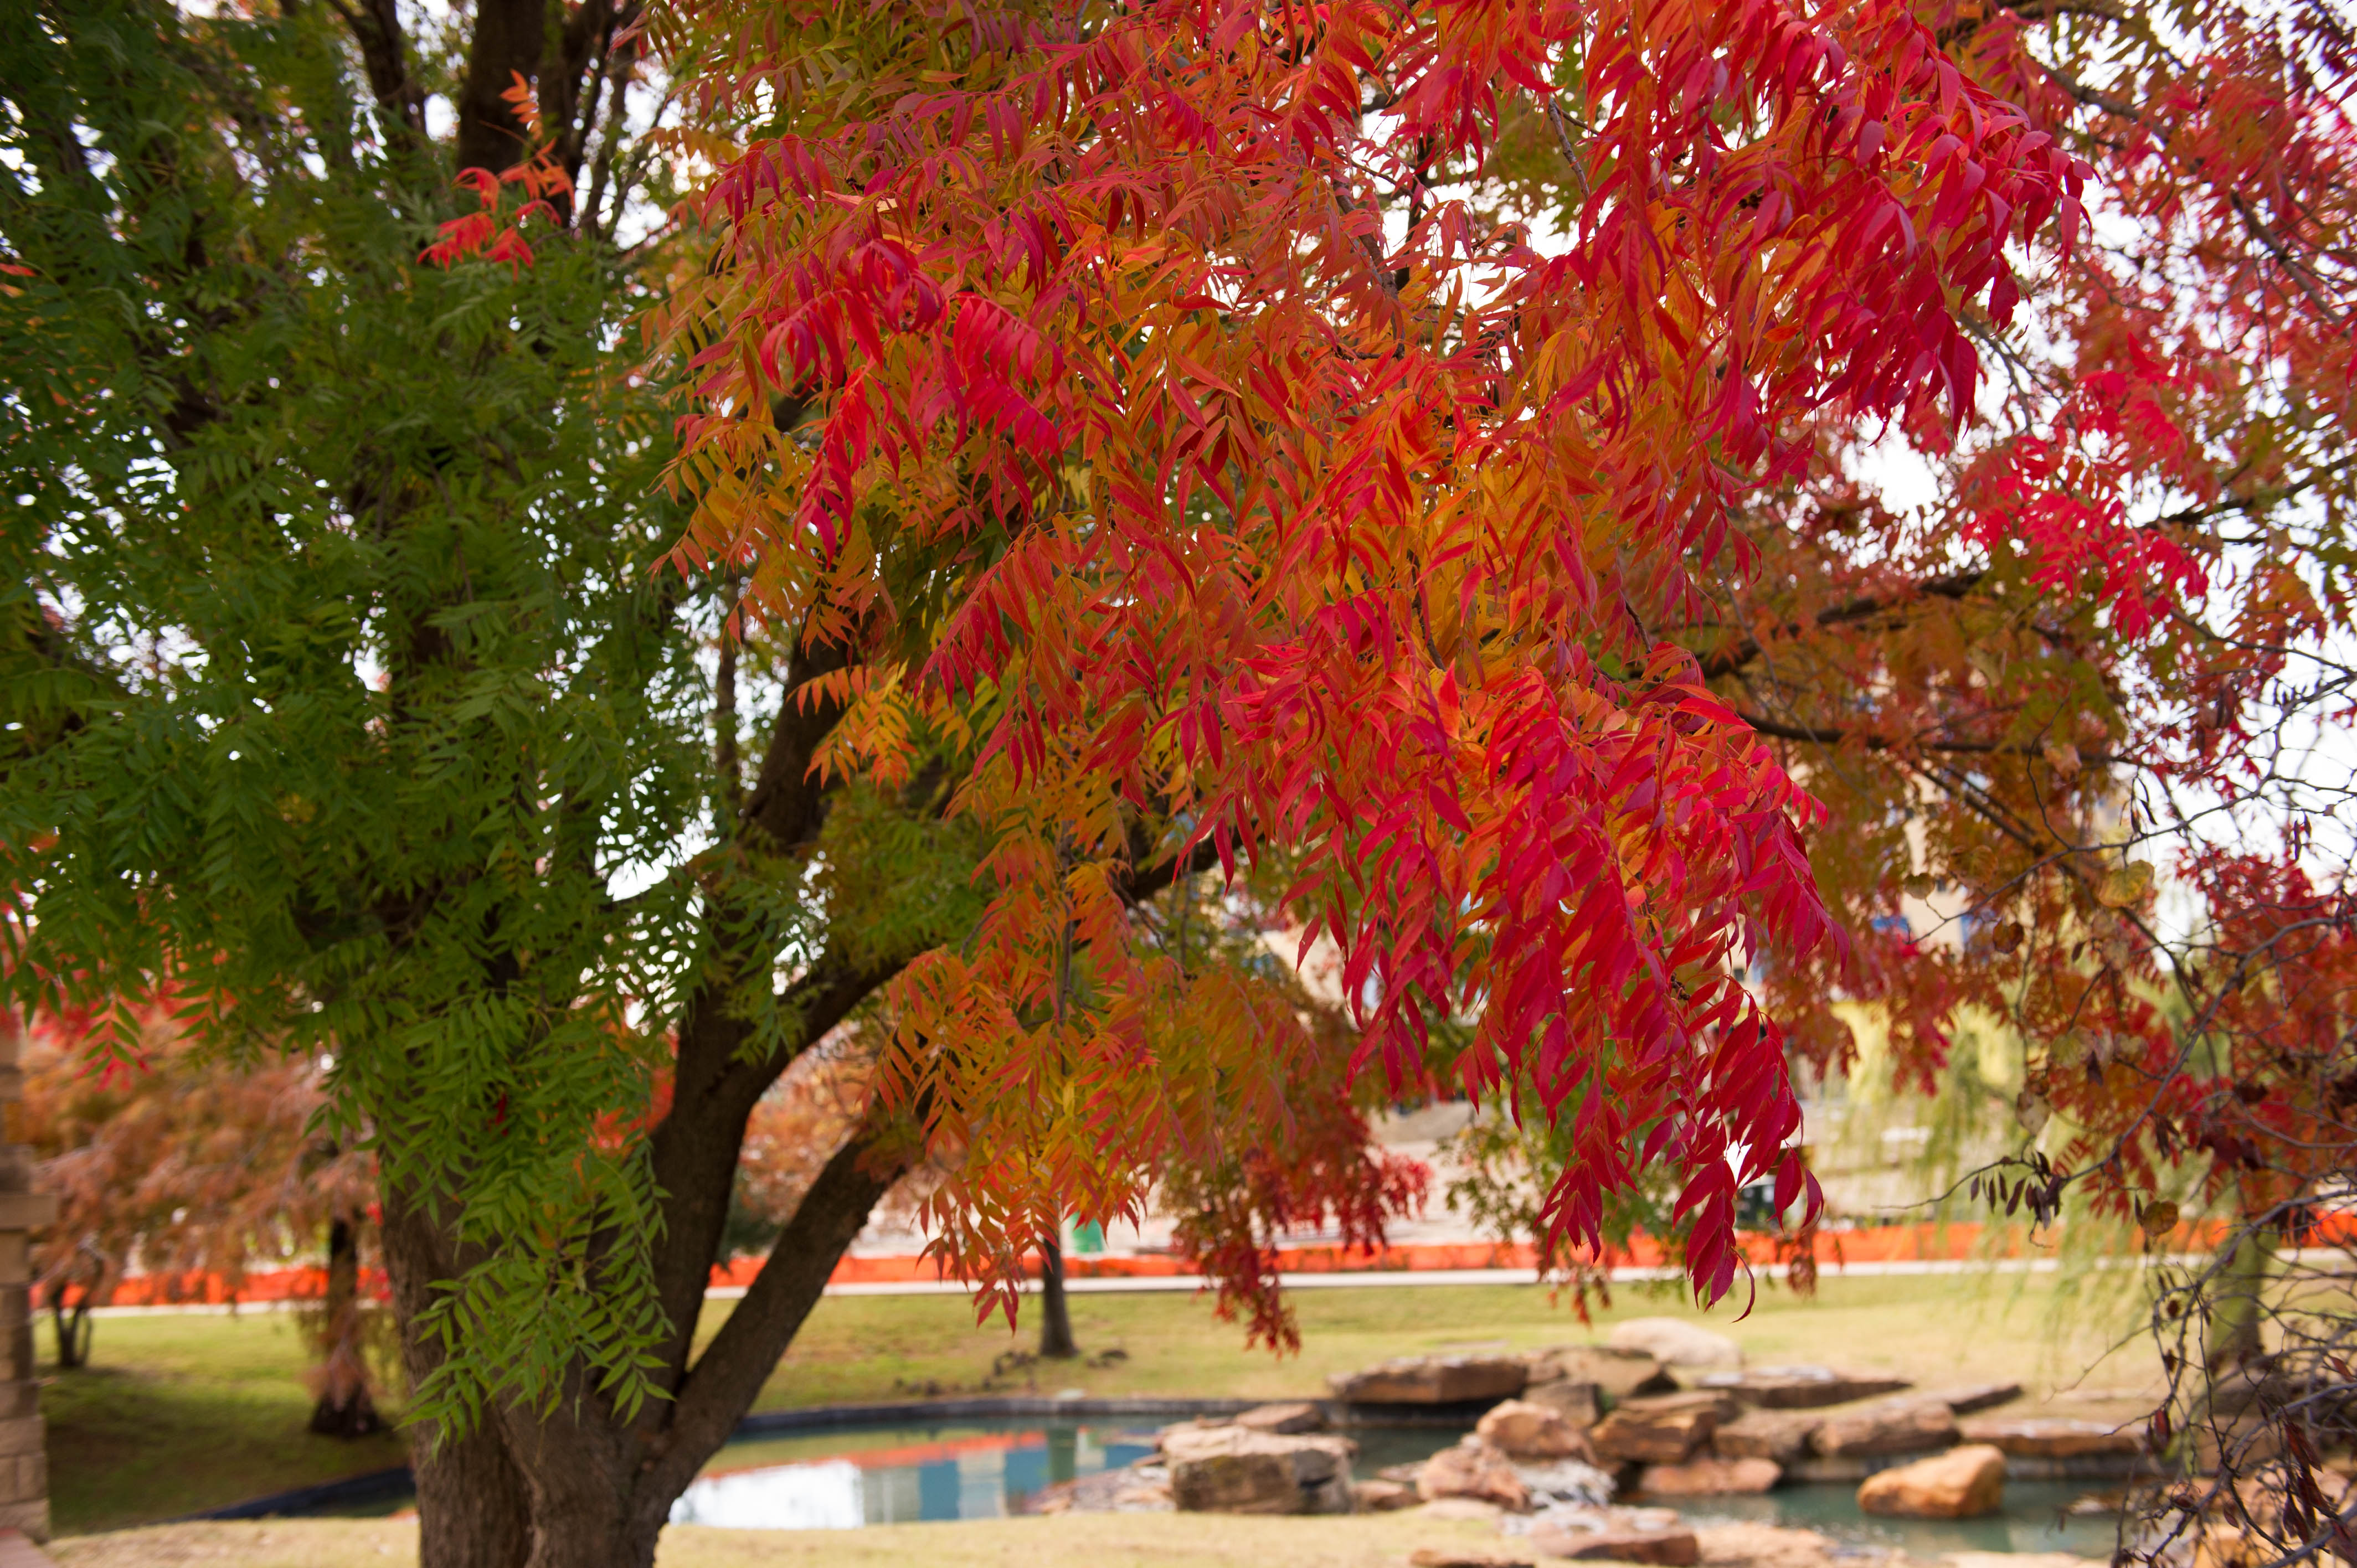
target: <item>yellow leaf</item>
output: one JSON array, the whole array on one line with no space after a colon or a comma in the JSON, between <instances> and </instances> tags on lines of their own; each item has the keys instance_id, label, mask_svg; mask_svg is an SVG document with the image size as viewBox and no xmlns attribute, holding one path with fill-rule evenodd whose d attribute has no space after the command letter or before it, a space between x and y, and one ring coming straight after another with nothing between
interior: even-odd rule
<instances>
[{"instance_id":1,"label":"yellow leaf","mask_svg":"<svg viewBox=\"0 0 2357 1568\"><path fill-rule=\"evenodd\" d=\"M2127 908L2140 902L2151 889L2154 880L2154 867L2147 862L2131 861L2104 874L2095 886L2095 896L2098 902L2109 908Z\"/></svg>"}]
</instances>

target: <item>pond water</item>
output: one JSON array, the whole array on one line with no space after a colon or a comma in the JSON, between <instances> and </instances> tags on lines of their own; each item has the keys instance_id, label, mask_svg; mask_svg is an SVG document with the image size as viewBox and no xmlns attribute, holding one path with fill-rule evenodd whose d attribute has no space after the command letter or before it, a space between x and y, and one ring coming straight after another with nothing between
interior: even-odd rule
<instances>
[{"instance_id":1,"label":"pond water","mask_svg":"<svg viewBox=\"0 0 2357 1568\"><path fill-rule=\"evenodd\" d=\"M1015 1419L828 1429L733 1442L719 1452L673 1507L673 1521L751 1529L844 1529L876 1524L997 1518L1021 1513L1025 1500L1046 1487L1131 1464L1152 1451L1154 1422L1137 1419ZM1761 1496L1665 1498L1695 1526L1740 1520L1814 1529L1846 1543L1898 1548L1924 1560L1949 1552L2062 1552L2108 1559L2114 1544L2114 1521L2108 1514L2072 1514L2070 1506L2104 1489L2100 1483L2014 1482L2007 1485L2004 1512L1975 1520L1943 1521L1871 1518L1858 1512L1852 1485L1789 1486ZM1387 1466L1419 1462L1456 1441L1460 1433L1448 1428L1356 1428L1348 1433L1361 1446L1353 1471L1365 1478ZM342 1514L380 1513L414 1506L405 1498L330 1510Z\"/></svg>"},{"instance_id":2,"label":"pond water","mask_svg":"<svg viewBox=\"0 0 2357 1568\"><path fill-rule=\"evenodd\" d=\"M1855 1486L1835 1484L1792 1486L1757 1496L1663 1499L1678 1507L1687 1522L1698 1526L1741 1520L1816 1530L1842 1542L1897 1548L1926 1560L1949 1552L2065 1552L2108 1560L2115 1544L2115 1515L2068 1512L2073 1503L2110 1490L2103 1482L2011 1481L2007 1485L2002 1512L1970 1520L1935 1520L1896 1519L1863 1515L1857 1506Z\"/></svg>"},{"instance_id":3,"label":"pond water","mask_svg":"<svg viewBox=\"0 0 2357 1568\"><path fill-rule=\"evenodd\" d=\"M1049 1486L1128 1465L1152 1452L1153 1429L1136 1421L1049 1421L1022 1420L838 1430L734 1443L725 1448L673 1508L672 1521L742 1528L811 1529L999 1517L1019 1513L1027 1498ZM1358 1473L1371 1475L1383 1465L1418 1462L1457 1440L1458 1433L1444 1429L1375 1429L1351 1433L1361 1444Z\"/></svg>"}]
</instances>

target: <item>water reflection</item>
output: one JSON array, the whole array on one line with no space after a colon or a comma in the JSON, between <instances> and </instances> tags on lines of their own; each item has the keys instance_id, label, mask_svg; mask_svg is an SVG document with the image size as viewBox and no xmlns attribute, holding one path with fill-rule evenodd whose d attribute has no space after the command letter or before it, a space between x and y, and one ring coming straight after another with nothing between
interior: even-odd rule
<instances>
[{"instance_id":1,"label":"water reflection","mask_svg":"<svg viewBox=\"0 0 2357 1568\"><path fill-rule=\"evenodd\" d=\"M1125 1466L1151 1452L1150 1434L1058 1423L1013 1431L942 1428L832 1436L838 1456L779 1464L758 1464L762 1446L792 1452L809 1442L734 1445L673 1504L671 1521L747 1529L832 1529L873 1524L1002 1517L1020 1511L1024 1499L1049 1485ZM842 1454L847 1441L860 1446Z\"/></svg>"}]
</instances>

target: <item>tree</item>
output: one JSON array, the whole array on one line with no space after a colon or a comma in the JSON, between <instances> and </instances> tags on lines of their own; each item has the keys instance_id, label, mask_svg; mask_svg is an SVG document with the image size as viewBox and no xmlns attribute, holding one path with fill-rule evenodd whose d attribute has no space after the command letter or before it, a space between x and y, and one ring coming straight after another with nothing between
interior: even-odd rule
<instances>
[{"instance_id":1,"label":"tree","mask_svg":"<svg viewBox=\"0 0 2357 1568\"><path fill-rule=\"evenodd\" d=\"M83 1365L91 1348L90 1307L102 1303L135 1263L167 1295L205 1299L217 1288L237 1295L253 1267L324 1263L316 1328L318 1394L309 1429L323 1435L355 1437L383 1430L372 1398L360 1286L361 1237L375 1197L372 1161L317 1136L311 1123L325 1103L322 1064L315 1058L273 1055L242 1065L215 1058L158 1013L143 1017L135 1047L129 1058L93 1065L80 1051L70 1026L36 1029L22 1054L24 1137L39 1161L36 1181L59 1199L59 1216L34 1250L34 1272L49 1294L62 1367Z\"/></svg>"},{"instance_id":2,"label":"tree","mask_svg":"<svg viewBox=\"0 0 2357 1568\"><path fill-rule=\"evenodd\" d=\"M202 16L129 3L10 13L0 64L12 157L0 177L10 511L5 805L13 991L43 1018L96 1007L95 1050L136 1056L140 999L167 993L208 1047L329 1053L328 1133L377 1158L388 1269L420 1431L423 1552L429 1563L645 1561L676 1493L733 1427L872 1206L910 1160L886 1113L823 1161L748 1294L699 1358L689 1353L752 1109L769 1085L914 956L972 931L975 832L941 817L959 747L894 788L811 771L842 705L823 683L841 645L721 630L737 593L728 575L651 575L683 523L651 489L667 451L660 392L625 329L694 250L630 236L667 177L646 136L669 91L620 9L580 8L546 41L532 7L494 5L413 29L393 8ZM1238 1137L1279 1117L1293 1082L1272 1056L1241 1091L1209 1093L1195 1113ZM1115 891L1150 897L1210 860L1146 854ZM489 264L454 262L491 197ZM457 104L448 136L432 131L436 98ZM1290 1026L1282 993L1265 991L1265 1015Z\"/></svg>"},{"instance_id":3,"label":"tree","mask_svg":"<svg viewBox=\"0 0 2357 1568\"><path fill-rule=\"evenodd\" d=\"M1748 498L1734 521L1760 567L1679 630L1711 684L1825 808L1806 840L1818 886L1853 945L1757 967L1751 978L1808 1067L1839 1071L1853 1046L1840 1004L1869 1004L1891 1030L1899 1071L1926 1088L1943 1074L1958 1026L1976 1020L2006 1031L2023 1054L2020 1099L1987 1108L2014 1127L2016 1154L1959 1192L2049 1221L2069 1206L2132 1251L2206 1233L2222 1237L2212 1263L2156 1275L2153 1307L2173 1390L2153 1429L2214 1482L2161 1493L2140 1552L2163 1553L2240 1479L2267 1491L2270 1552L2292 1562L2349 1542L2302 1457L2357 1444L2346 1348L2357 1326L2323 1281L2346 1237L2316 1220L2348 1208L2357 1051L2348 1027L2351 902L2351 500L2352 76L2345 19L2326 9L1962 4L1923 9L1956 67L2086 164L2099 220L2092 244L2022 251L2004 289L1964 324L2002 379L1968 423L1814 421L1805 466ZM1580 211L1590 195L1547 124L1501 139L1497 168L1522 210ZM1584 1157L1560 1131L1536 1128L1509 1161L1511 1177ZM2277 1257L2287 1235L2324 1255ZM1662 1206L1645 1217L1692 1244Z\"/></svg>"},{"instance_id":4,"label":"tree","mask_svg":"<svg viewBox=\"0 0 2357 1568\"><path fill-rule=\"evenodd\" d=\"M16 14L0 48L10 483L9 746L0 800L20 995L42 1008L170 985L207 1036L335 1051L328 1123L378 1158L388 1266L423 1434L422 1553L427 1564L648 1563L672 1499L742 1413L874 1203L922 1159L941 1255L1011 1305L1026 1252L1063 1217L1121 1219L1157 1184L1191 1195L1189 1236L1259 1335L1286 1340L1267 1236L1278 1215L1380 1224L1402 1176L1366 1156L1354 1096L1382 1082L1453 1080L1572 1129L1546 1222L1585 1242L1641 1166L1677 1171L1696 1287L1727 1287L1737 1186L1760 1175L1805 1197L1781 1031L1731 971L1838 945L1798 836L1816 811L1674 634L1760 563L1736 523L1760 486L1806 471L1815 420L1941 417L1974 406L1978 362L1960 317L2012 297L2005 247L2073 244L2083 168L1893 0L1791 14L1767 0L1548 12L1507 8L708 9L664 20L659 66L634 6L498 0L411 27L394 6L198 16L121 0ZM854 1015L886 1038L874 1104L803 1192L753 1285L699 1356L690 1351L753 1107L799 1056ZM1188 941L1200 925L1338 944L1353 1030L1306 1025L1275 954L1227 959ZM1533 126L1554 137L1587 194L1566 228L1460 185ZM668 192L667 144L719 171L690 224L626 244ZM1425 1031L1426 1011L1475 1019L1460 1049Z\"/></svg>"}]
</instances>

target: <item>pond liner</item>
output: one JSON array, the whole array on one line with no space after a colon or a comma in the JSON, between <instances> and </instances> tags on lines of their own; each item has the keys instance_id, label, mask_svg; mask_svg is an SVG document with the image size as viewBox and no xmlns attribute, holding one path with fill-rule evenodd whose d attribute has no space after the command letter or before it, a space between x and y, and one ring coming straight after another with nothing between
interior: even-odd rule
<instances>
[{"instance_id":1,"label":"pond liner","mask_svg":"<svg viewBox=\"0 0 2357 1568\"><path fill-rule=\"evenodd\" d=\"M954 1397L916 1401L851 1403L750 1413L737 1424L731 1441L793 1433L903 1423L1017 1418L1056 1419L1232 1415L1270 1402L1262 1400L1161 1397L1094 1398L1026 1395ZM414 1492L411 1469L404 1465L276 1493L162 1521L167 1523L250 1520L315 1513L323 1509L385 1501ZM1447 1405L1349 1404L1317 1401L1336 1426L1469 1426L1494 1401Z\"/></svg>"}]
</instances>

